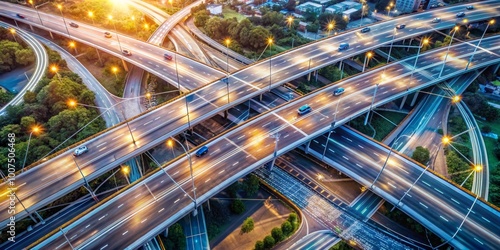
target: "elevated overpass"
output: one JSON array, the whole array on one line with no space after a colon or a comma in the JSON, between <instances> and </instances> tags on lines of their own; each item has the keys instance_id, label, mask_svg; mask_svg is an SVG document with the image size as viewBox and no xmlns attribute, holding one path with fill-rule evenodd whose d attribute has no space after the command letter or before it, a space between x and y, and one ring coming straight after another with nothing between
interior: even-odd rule
<instances>
[{"instance_id":1,"label":"elevated overpass","mask_svg":"<svg viewBox=\"0 0 500 250\"><path fill-rule=\"evenodd\" d=\"M410 75L413 69L401 65L413 61L414 57L352 77L332 86L327 87L270 111L247 122L210 141L206 145L210 147L210 154L192 160L197 197L192 193L188 162L185 156L178 158L154 173L81 216L39 243L35 248L56 248L68 244L63 234L74 236L73 246L92 248L110 247L115 248L136 247L153 236L201 203L231 183L273 159L274 146L278 155L294 148L369 110L376 84L380 85L374 100L375 106L400 98L407 94L470 71L500 62L500 42L496 36L483 40L482 46L489 49L476 54L468 70L463 70L474 48L468 42L452 46L453 60L447 61L442 78L437 77L442 65L441 59L447 48L430 51L421 55L413 77L413 84L409 87ZM500 244L500 212L483 200L425 171L424 175L431 190L421 191L417 186L411 200L417 200L421 203L402 201L401 209L457 248L480 249L491 249ZM409 160L404 159L396 163L404 173L390 174L391 185L381 179L374 186L372 191L395 204L406 189L396 187L409 187L422 168ZM375 155L373 159L360 158L365 162L377 163L370 169L346 163L350 176L369 187L382 166L387 155ZM297 108L305 104L310 104L314 111L302 117L296 114ZM343 87L347 90L343 97L334 97L331 92L338 87ZM278 145L269 135L281 134ZM158 215L167 220L163 221L154 220ZM423 210L420 203L433 208ZM393 169L389 166L384 173L392 173ZM130 235L123 239L122 234Z\"/></svg>"},{"instance_id":2,"label":"elevated overpass","mask_svg":"<svg viewBox=\"0 0 500 250\"><path fill-rule=\"evenodd\" d=\"M90 152L77 158L71 157L72 149L61 151L45 161L38 162L24 174L20 174L16 177L21 187L17 193L26 208L30 211L36 210L83 184L83 180L76 164L80 167L87 180L91 180L135 156L163 142L168 138L188 129L189 127L250 98L265 92L274 87L333 63L390 42L392 38L395 24L417 18L426 21L408 23L407 28L399 31L395 39L403 39L428 32L436 28L442 29L454 26L456 18L453 13L465 6L453 6L445 13L440 14L443 21L439 24L433 24L429 21L438 14L434 12L422 13L371 26L373 30L368 34L361 34L356 30L300 47L267 60L255 63L230 75L228 86L224 81L220 80L199 88L152 111L139 116L127 123L122 123L84 142L89 147ZM477 4L476 9L467 16L470 21L488 19L500 11L497 0ZM336 44L344 41L350 41L352 47L348 51L338 52ZM8 216L5 211L0 213L1 226L5 226L8 221ZM0 193L6 194L7 186L4 182L0 187ZM105 40L100 33L88 25L101 40ZM6 204L7 196L0 196L0 204ZM22 218L27 215L27 211L22 211L15 217ZM269 77L269 65L271 65L272 80ZM43 194L35 191L44 189ZM0 3L10 8L10 4ZM199 71L186 69L186 72ZM189 78L182 76L183 81ZM188 108L190 116L186 116ZM4 15L7 10L1 10ZM13 12L7 12L14 16Z\"/></svg>"}]
</instances>

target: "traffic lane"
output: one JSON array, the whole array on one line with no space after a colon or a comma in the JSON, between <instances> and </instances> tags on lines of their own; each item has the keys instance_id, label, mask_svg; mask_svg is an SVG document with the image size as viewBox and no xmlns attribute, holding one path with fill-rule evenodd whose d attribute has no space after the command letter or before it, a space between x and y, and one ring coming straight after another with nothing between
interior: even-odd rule
<instances>
[{"instance_id":1,"label":"traffic lane","mask_svg":"<svg viewBox=\"0 0 500 250\"><path fill-rule=\"evenodd\" d=\"M406 199L411 198L414 192L418 191L418 198L427 197L431 201L426 204L419 203L420 206L434 207L439 203L428 194L430 194L435 197L446 196L439 204L444 203L443 207L444 211L453 212L457 215L458 218L463 218L474 201L473 197L466 197L458 195L458 193L454 192L444 194L442 190L448 190L455 187L444 181L438 179L438 177L429 175L423 175L409 193L409 195L403 201L403 205L407 201ZM384 178L388 178L385 183L401 180L401 178L397 178L398 174L392 175L391 168L387 166L380 178L380 182L384 183ZM392 191L394 197L402 197L403 194L418 177L423 169L419 169L420 173L411 175L414 177L412 183L399 184L401 187L398 194L394 188ZM498 227L498 223L491 223L486 229L482 226L486 224L476 225L484 228L478 228L482 231L489 231L494 232L500 229ZM473 207L477 207L478 215L483 215L488 213L485 211L481 211L482 205L478 203ZM485 218L473 218L476 216L476 212L469 214L469 218L472 218L476 221L481 221ZM496 220L500 223L500 218L491 218ZM442 184L450 186L451 187L443 187ZM385 190L390 193L391 189ZM406 166L410 166L410 164L403 164ZM438 217L436 221L443 218ZM452 203L457 203L458 207ZM447 214L442 216L446 218Z\"/></svg>"}]
</instances>

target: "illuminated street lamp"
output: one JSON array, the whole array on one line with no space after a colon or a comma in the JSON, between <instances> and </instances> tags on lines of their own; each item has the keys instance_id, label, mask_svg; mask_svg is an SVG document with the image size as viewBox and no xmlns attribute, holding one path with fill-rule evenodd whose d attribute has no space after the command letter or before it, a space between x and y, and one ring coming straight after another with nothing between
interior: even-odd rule
<instances>
[{"instance_id":1,"label":"illuminated street lamp","mask_svg":"<svg viewBox=\"0 0 500 250\"><path fill-rule=\"evenodd\" d=\"M453 103L457 103L461 101L461 97L462 96L456 95L452 97L452 101Z\"/></svg>"},{"instance_id":2,"label":"illuminated street lamp","mask_svg":"<svg viewBox=\"0 0 500 250\"><path fill-rule=\"evenodd\" d=\"M149 25L150 24L146 23L145 22L144 27L147 31L149 29Z\"/></svg>"},{"instance_id":3,"label":"illuminated street lamp","mask_svg":"<svg viewBox=\"0 0 500 250\"><path fill-rule=\"evenodd\" d=\"M443 136L442 139L442 143L445 145L447 145L451 143L451 138L448 136Z\"/></svg>"},{"instance_id":4,"label":"illuminated street lamp","mask_svg":"<svg viewBox=\"0 0 500 250\"><path fill-rule=\"evenodd\" d=\"M362 4L362 10L360 23L359 27L361 27L363 25L363 21L364 11L367 6L368 5L364 5L364 2L362 2L363 6Z\"/></svg>"},{"instance_id":5,"label":"illuminated street lamp","mask_svg":"<svg viewBox=\"0 0 500 250\"><path fill-rule=\"evenodd\" d=\"M65 18L62 11L62 6L61 4L57 4L57 7L59 10L63 20L65 28L69 37L71 38L68 28L66 23Z\"/></svg>"},{"instance_id":6,"label":"illuminated street lamp","mask_svg":"<svg viewBox=\"0 0 500 250\"><path fill-rule=\"evenodd\" d=\"M116 81L117 79L118 81L117 74L118 68L116 67L112 67L112 72L114 73Z\"/></svg>"},{"instance_id":7,"label":"illuminated street lamp","mask_svg":"<svg viewBox=\"0 0 500 250\"><path fill-rule=\"evenodd\" d=\"M16 30L14 28L10 28L10 32L15 40L16 43L18 43L16 36Z\"/></svg>"},{"instance_id":8,"label":"illuminated street lamp","mask_svg":"<svg viewBox=\"0 0 500 250\"><path fill-rule=\"evenodd\" d=\"M24 172L24 169L27 157L28 151L29 151L30 141L33 133L37 134L41 129L39 128L41 127L35 126L34 127L33 126L29 135L29 138L25 154L22 167L22 172Z\"/></svg>"},{"instance_id":9,"label":"illuminated street lamp","mask_svg":"<svg viewBox=\"0 0 500 250\"><path fill-rule=\"evenodd\" d=\"M130 181L128 177L128 175L130 172L130 170L128 166L125 166L121 167L121 168L123 175L124 173L125 179L126 179L128 184L130 185Z\"/></svg>"},{"instance_id":10,"label":"illuminated street lamp","mask_svg":"<svg viewBox=\"0 0 500 250\"><path fill-rule=\"evenodd\" d=\"M115 32L116 37L119 45L120 53L123 51L121 45L119 38L119 36L117 32L116 26L114 20L113 22L113 18L110 14L108 17L108 18L113 24Z\"/></svg>"},{"instance_id":11,"label":"illuminated street lamp","mask_svg":"<svg viewBox=\"0 0 500 250\"><path fill-rule=\"evenodd\" d=\"M362 71L363 72L364 72L366 67L367 61L369 61L373 55L373 53L372 52L368 52L365 57L363 66Z\"/></svg>"},{"instance_id":12,"label":"illuminated street lamp","mask_svg":"<svg viewBox=\"0 0 500 250\"><path fill-rule=\"evenodd\" d=\"M76 46L76 43L73 41L72 40L69 44L69 48L70 47L75 49L75 54L79 54L78 53Z\"/></svg>"},{"instance_id":13,"label":"illuminated street lamp","mask_svg":"<svg viewBox=\"0 0 500 250\"><path fill-rule=\"evenodd\" d=\"M231 41L229 38L224 41L224 42L226 45L226 71L229 72L228 67L228 56L229 52L228 47Z\"/></svg>"},{"instance_id":14,"label":"illuminated street lamp","mask_svg":"<svg viewBox=\"0 0 500 250\"><path fill-rule=\"evenodd\" d=\"M137 23L135 21L135 16L131 16L131 20L134 22L134 26L136 31L137 34L138 32Z\"/></svg>"},{"instance_id":15,"label":"illuminated street lamp","mask_svg":"<svg viewBox=\"0 0 500 250\"><path fill-rule=\"evenodd\" d=\"M57 77L60 83L62 84L61 78L59 74L58 75L58 70L57 66L53 65L52 65L50 69L54 74L56 74Z\"/></svg>"},{"instance_id":16,"label":"illuminated street lamp","mask_svg":"<svg viewBox=\"0 0 500 250\"><path fill-rule=\"evenodd\" d=\"M151 93L147 92L145 95L145 96L148 101L148 106L151 107L151 97L152 97Z\"/></svg>"},{"instance_id":17,"label":"illuminated street lamp","mask_svg":"<svg viewBox=\"0 0 500 250\"><path fill-rule=\"evenodd\" d=\"M369 115L370 115L370 111L372 111L375 97L380 83L376 83L375 90L374 88L374 93L372 99L369 111L368 110L364 123L365 126L367 124ZM386 76L383 72L381 75L381 82L383 82L385 80Z\"/></svg>"},{"instance_id":18,"label":"illuminated street lamp","mask_svg":"<svg viewBox=\"0 0 500 250\"><path fill-rule=\"evenodd\" d=\"M95 25L94 18L93 19L94 15L92 11L90 11L89 10L88 15L91 19L94 26Z\"/></svg>"},{"instance_id":19,"label":"illuminated street lamp","mask_svg":"<svg viewBox=\"0 0 500 250\"><path fill-rule=\"evenodd\" d=\"M440 78L444 70L444 69L449 52L452 42L456 33L459 29L459 26L455 26L453 30L453 34L450 40L447 51L445 57L443 61L443 64L440 72L438 78Z\"/></svg>"},{"instance_id":20,"label":"illuminated street lamp","mask_svg":"<svg viewBox=\"0 0 500 250\"><path fill-rule=\"evenodd\" d=\"M330 24L329 22L327 26L328 32L328 36L330 36L331 29L332 31L335 25L335 23L334 22L330 22Z\"/></svg>"},{"instance_id":21,"label":"illuminated street lamp","mask_svg":"<svg viewBox=\"0 0 500 250\"><path fill-rule=\"evenodd\" d=\"M287 23L289 27L290 29L291 27L291 26L294 20L293 16L288 16L287 19Z\"/></svg>"},{"instance_id":22,"label":"illuminated street lamp","mask_svg":"<svg viewBox=\"0 0 500 250\"><path fill-rule=\"evenodd\" d=\"M34 5L34 1L33 0L29 0L29 2L36 11L40 21L40 22L43 27L43 23L38 10L37 6Z\"/></svg>"},{"instance_id":23,"label":"illuminated street lamp","mask_svg":"<svg viewBox=\"0 0 500 250\"><path fill-rule=\"evenodd\" d=\"M489 21L479 41L477 45L476 45L474 50L466 66L465 70L467 70L477 50L477 49L481 43L482 40L487 30L488 30L489 26L495 23L495 20L493 19Z\"/></svg>"},{"instance_id":24,"label":"illuminated street lamp","mask_svg":"<svg viewBox=\"0 0 500 250\"><path fill-rule=\"evenodd\" d=\"M407 88L408 91L411 86L411 84L414 72L416 68L417 64L417 63L421 49L421 48L429 43L429 39L425 38L426 39L421 39L420 46L419 45L417 54L413 67L410 77L409 82L409 84Z\"/></svg>"},{"instance_id":25,"label":"illuminated street lamp","mask_svg":"<svg viewBox=\"0 0 500 250\"><path fill-rule=\"evenodd\" d=\"M270 71L269 80L270 78L269 85L269 93L271 90L271 85L272 81L271 74L272 58L272 48L273 40L274 39L270 38L268 40L268 45L270 48L271 55L270 58L269 62L270 62L269 64L270 68L269 73Z\"/></svg>"},{"instance_id":26,"label":"illuminated street lamp","mask_svg":"<svg viewBox=\"0 0 500 250\"><path fill-rule=\"evenodd\" d=\"M460 185L461 186L463 186L470 176L474 173L480 172L482 170L482 166L480 165L474 165L473 169L472 170L468 176L466 178Z\"/></svg>"}]
</instances>

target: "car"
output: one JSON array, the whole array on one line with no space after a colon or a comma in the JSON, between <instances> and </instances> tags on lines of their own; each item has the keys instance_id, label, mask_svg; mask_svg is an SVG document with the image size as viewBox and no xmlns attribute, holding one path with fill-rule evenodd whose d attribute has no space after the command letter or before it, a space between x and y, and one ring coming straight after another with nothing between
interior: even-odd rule
<instances>
[{"instance_id":1,"label":"car","mask_svg":"<svg viewBox=\"0 0 500 250\"><path fill-rule=\"evenodd\" d=\"M208 153L208 149L210 149L206 146L202 146L196 153L195 155L198 157L200 157L205 154Z\"/></svg>"},{"instance_id":2,"label":"car","mask_svg":"<svg viewBox=\"0 0 500 250\"><path fill-rule=\"evenodd\" d=\"M397 26L396 24L396 29L403 29L407 26L404 24L398 24Z\"/></svg>"},{"instance_id":3,"label":"car","mask_svg":"<svg viewBox=\"0 0 500 250\"><path fill-rule=\"evenodd\" d=\"M429 8L437 8L439 6L435 4L433 4L429 6L431 7Z\"/></svg>"},{"instance_id":4,"label":"car","mask_svg":"<svg viewBox=\"0 0 500 250\"><path fill-rule=\"evenodd\" d=\"M432 21L432 23L437 23L441 22L441 19L439 18L434 18Z\"/></svg>"},{"instance_id":5,"label":"car","mask_svg":"<svg viewBox=\"0 0 500 250\"><path fill-rule=\"evenodd\" d=\"M339 46L338 50L340 51L347 50L349 48L349 44L347 43L341 43Z\"/></svg>"},{"instance_id":6,"label":"car","mask_svg":"<svg viewBox=\"0 0 500 250\"><path fill-rule=\"evenodd\" d=\"M77 148L76 148L73 154L75 157L78 156L79 156L87 152L88 152L88 148L85 146L81 146Z\"/></svg>"},{"instance_id":7,"label":"car","mask_svg":"<svg viewBox=\"0 0 500 250\"><path fill-rule=\"evenodd\" d=\"M79 25L73 22L71 22L68 24L72 27L77 28L79 27Z\"/></svg>"},{"instance_id":8,"label":"car","mask_svg":"<svg viewBox=\"0 0 500 250\"><path fill-rule=\"evenodd\" d=\"M474 6L472 5L466 6L466 9L469 10L473 10L474 8Z\"/></svg>"},{"instance_id":9,"label":"car","mask_svg":"<svg viewBox=\"0 0 500 250\"><path fill-rule=\"evenodd\" d=\"M298 109L298 114L301 115L303 115L313 110L311 108L308 104L306 104L302 106Z\"/></svg>"},{"instance_id":10,"label":"car","mask_svg":"<svg viewBox=\"0 0 500 250\"><path fill-rule=\"evenodd\" d=\"M172 56L168 54L164 54L164 58L168 60L172 60Z\"/></svg>"},{"instance_id":11,"label":"car","mask_svg":"<svg viewBox=\"0 0 500 250\"><path fill-rule=\"evenodd\" d=\"M371 29L368 27L366 27L360 30L361 33L366 33L370 31Z\"/></svg>"},{"instance_id":12,"label":"car","mask_svg":"<svg viewBox=\"0 0 500 250\"><path fill-rule=\"evenodd\" d=\"M106 31L105 33L104 31L104 37L109 38L113 37L112 36L111 33Z\"/></svg>"},{"instance_id":13,"label":"car","mask_svg":"<svg viewBox=\"0 0 500 250\"><path fill-rule=\"evenodd\" d=\"M466 16L465 15L465 13L464 12L460 12L456 14L457 19L458 18Z\"/></svg>"},{"instance_id":14,"label":"car","mask_svg":"<svg viewBox=\"0 0 500 250\"><path fill-rule=\"evenodd\" d=\"M446 5L445 4L441 2L437 4L438 7L442 7Z\"/></svg>"},{"instance_id":15,"label":"car","mask_svg":"<svg viewBox=\"0 0 500 250\"><path fill-rule=\"evenodd\" d=\"M21 14L17 13L16 15L18 18L25 19L25 16Z\"/></svg>"},{"instance_id":16,"label":"car","mask_svg":"<svg viewBox=\"0 0 500 250\"><path fill-rule=\"evenodd\" d=\"M131 56L132 55L131 51L127 49L123 49L122 51L122 55L123 54L127 56Z\"/></svg>"},{"instance_id":17,"label":"car","mask_svg":"<svg viewBox=\"0 0 500 250\"><path fill-rule=\"evenodd\" d=\"M340 87L341 88L338 88L332 93L336 96L343 94L345 91L345 89Z\"/></svg>"}]
</instances>

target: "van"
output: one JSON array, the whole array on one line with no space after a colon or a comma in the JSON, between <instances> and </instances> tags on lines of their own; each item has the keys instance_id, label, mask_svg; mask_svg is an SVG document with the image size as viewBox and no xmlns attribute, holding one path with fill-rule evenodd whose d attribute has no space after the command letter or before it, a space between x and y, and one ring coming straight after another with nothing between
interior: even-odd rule
<instances>
[{"instance_id":1,"label":"van","mask_svg":"<svg viewBox=\"0 0 500 250\"><path fill-rule=\"evenodd\" d=\"M338 50L340 51L345 50L349 48L349 44L347 43L341 43L339 46Z\"/></svg>"},{"instance_id":2,"label":"van","mask_svg":"<svg viewBox=\"0 0 500 250\"><path fill-rule=\"evenodd\" d=\"M206 146L201 147L198 151L197 151L195 155L198 157L200 157L205 154L208 153L208 147Z\"/></svg>"}]
</instances>

